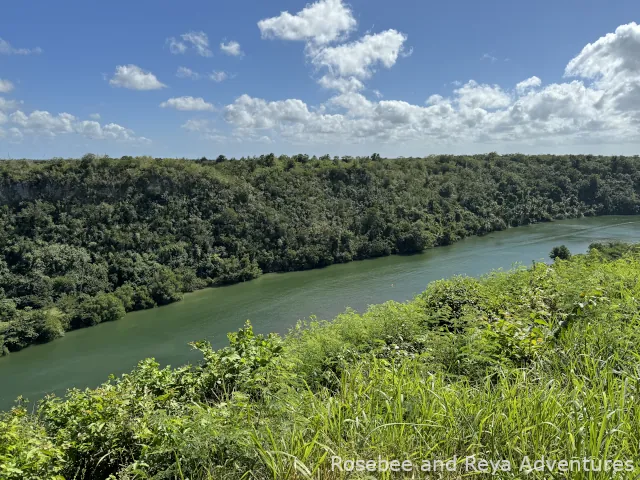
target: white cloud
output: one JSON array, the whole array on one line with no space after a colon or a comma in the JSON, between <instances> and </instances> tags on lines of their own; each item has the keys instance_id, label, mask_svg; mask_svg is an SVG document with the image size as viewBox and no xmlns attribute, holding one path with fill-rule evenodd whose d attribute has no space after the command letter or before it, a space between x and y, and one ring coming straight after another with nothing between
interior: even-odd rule
<instances>
[{"instance_id":1,"label":"white cloud","mask_svg":"<svg viewBox=\"0 0 640 480\"><path fill-rule=\"evenodd\" d=\"M0 54L9 55L23 55L40 54L44 51L40 47L36 47L32 49L24 48L16 48L12 46L9 42L0 38Z\"/></svg>"},{"instance_id":2,"label":"white cloud","mask_svg":"<svg viewBox=\"0 0 640 480\"><path fill-rule=\"evenodd\" d=\"M182 111L215 111L214 107L211 103L207 103L202 97L195 98L190 96L182 96L184 97L171 98L159 105L163 108L173 108Z\"/></svg>"},{"instance_id":3,"label":"white cloud","mask_svg":"<svg viewBox=\"0 0 640 480\"><path fill-rule=\"evenodd\" d=\"M8 80L0 79L0 93L7 93L11 92L14 88L14 86L12 82Z\"/></svg>"},{"instance_id":4,"label":"white cloud","mask_svg":"<svg viewBox=\"0 0 640 480\"><path fill-rule=\"evenodd\" d=\"M278 38L287 40L312 42L319 45L329 43L343 38L356 27L356 21L350 9L340 0L320 0L307 6L299 12L293 15L286 11L282 12L279 16L260 20L258 25L263 38Z\"/></svg>"},{"instance_id":5,"label":"white cloud","mask_svg":"<svg viewBox=\"0 0 640 480\"><path fill-rule=\"evenodd\" d=\"M332 76L340 77L351 76L361 79L368 79L373 73L373 68L379 64L386 68L390 68L395 64L407 37L398 31L392 29L377 34L367 35L356 41L334 47L324 48L312 57L312 62L319 67L327 67Z\"/></svg>"},{"instance_id":6,"label":"white cloud","mask_svg":"<svg viewBox=\"0 0 640 480\"><path fill-rule=\"evenodd\" d=\"M18 128L13 127L8 130L11 140L15 142L21 142L24 136L23 134Z\"/></svg>"},{"instance_id":7,"label":"white cloud","mask_svg":"<svg viewBox=\"0 0 640 480\"><path fill-rule=\"evenodd\" d=\"M225 42L220 43L220 48L222 52L228 55L235 56L241 56L244 54L239 43L236 41L230 41L227 43L223 43Z\"/></svg>"},{"instance_id":8,"label":"white cloud","mask_svg":"<svg viewBox=\"0 0 640 480\"><path fill-rule=\"evenodd\" d=\"M434 94L429 97L425 103L428 105L436 105L448 101L444 99L444 97L438 94Z\"/></svg>"},{"instance_id":9,"label":"white cloud","mask_svg":"<svg viewBox=\"0 0 640 480\"><path fill-rule=\"evenodd\" d=\"M275 102L268 102L264 100L251 97L247 95L242 95L232 104L227 106L224 113L225 119L234 126L242 128L259 129L272 128L276 127L281 123L308 123L314 116L307 108L306 104L300 100L293 99Z\"/></svg>"},{"instance_id":10,"label":"white cloud","mask_svg":"<svg viewBox=\"0 0 640 480\"><path fill-rule=\"evenodd\" d=\"M179 41L174 37L171 37L167 39L168 46L169 44L169 49L172 54L181 54L185 53L187 49L187 45L183 42Z\"/></svg>"},{"instance_id":11,"label":"white cloud","mask_svg":"<svg viewBox=\"0 0 640 480\"><path fill-rule=\"evenodd\" d=\"M186 67L179 67L176 73L176 76L180 78L190 78L194 80L200 79L200 75L192 70Z\"/></svg>"},{"instance_id":12,"label":"white cloud","mask_svg":"<svg viewBox=\"0 0 640 480\"><path fill-rule=\"evenodd\" d=\"M119 125L112 123L102 126L98 122L86 120L82 121L70 114L64 112L53 116L50 112L36 110L27 115L19 110L12 113L9 117L9 121L16 126L8 130L14 140L20 140L25 135L48 137L52 138L59 135L76 133L91 139L112 140L139 143L148 143L151 141L143 137L136 137L133 131Z\"/></svg>"},{"instance_id":13,"label":"white cloud","mask_svg":"<svg viewBox=\"0 0 640 480\"><path fill-rule=\"evenodd\" d=\"M174 37L169 37L166 42L167 42L171 53L176 54L184 54L190 48L194 49L198 55L206 57L211 57L213 54L209 47L209 42L207 34L201 31L199 32L193 31L180 35L181 40L178 40Z\"/></svg>"},{"instance_id":14,"label":"white cloud","mask_svg":"<svg viewBox=\"0 0 640 480\"><path fill-rule=\"evenodd\" d=\"M229 76L226 72L222 71L213 71L210 75L209 73L209 78L215 82L219 83L222 82L228 78L229 78Z\"/></svg>"},{"instance_id":15,"label":"white cloud","mask_svg":"<svg viewBox=\"0 0 640 480\"><path fill-rule=\"evenodd\" d=\"M7 115L0 111L0 125L6 123L7 123L8 119Z\"/></svg>"},{"instance_id":16,"label":"white cloud","mask_svg":"<svg viewBox=\"0 0 640 480\"><path fill-rule=\"evenodd\" d=\"M525 93L527 90L536 88L541 85L541 80L538 76L533 76L521 82L516 85L516 89L517 93L521 95Z\"/></svg>"},{"instance_id":17,"label":"white cloud","mask_svg":"<svg viewBox=\"0 0 640 480\"><path fill-rule=\"evenodd\" d=\"M99 120L101 117L99 113L93 113L89 115L90 118L94 120Z\"/></svg>"},{"instance_id":18,"label":"white cloud","mask_svg":"<svg viewBox=\"0 0 640 480\"><path fill-rule=\"evenodd\" d=\"M610 33L590 44L586 45L580 53L570 61L565 70L565 76L581 76L593 81L593 86L603 92L601 108L608 107L618 109L623 112L633 112L633 116L638 120L640 112L640 26L634 23L619 26L614 33Z\"/></svg>"},{"instance_id":19,"label":"white cloud","mask_svg":"<svg viewBox=\"0 0 640 480\"><path fill-rule=\"evenodd\" d=\"M319 79L318 83L323 87L329 89L334 89L343 92L358 91L363 89L364 85L361 81L354 77L343 78L339 78L327 75L325 75Z\"/></svg>"},{"instance_id":20,"label":"white cloud","mask_svg":"<svg viewBox=\"0 0 640 480\"><path fill-rule=\"evenodd\" d=\"M616 34L605 36L568 63L567 75L584 75L593 83L587 84L580 80L542 86L539 77L530 77L507 90L497 85L480 84L472 80L454 89L450 98L437 94L429 96L425 106L413 105L407 102L394 100L368 100L355 89L342 88L342 92L315 108L298 99L271 101L242 95L224 109L224 117L236 135L276 137L288 143L304 145L384 144L403 145L412 144L447 145L449 149L461 144L522 145L612 145L640 143L640 65L636 53L640 47L639 27L633 24L616 29ZM319 80L321 84L330 81L326 78Z\"/></svg>"},{"instance_id":21,"label":"white cloud","mask_svg":"<svg viewBox=\"0 0 640 480\"><path fill-rule=\"evenodd\" d=\"M370 142L403 144L407 142L452 145L479 143L500 144L579 144L599 142L603 144L640 143L640 27L634 23L618 27L615 31L586 46L566 67L565 76L583 76L588 83L579 80L543 86L539 77L533 76L512 86L481 84L470 79L465 85L456 80L450 98L437 94L430 95L423 106L395 100L381 100L376 91L372 91L376 98L373 102L359 93L365 89L364 83L380 66L391 69L399 57L411 54L405 50L406 35L395 30L366 35L356 41L335 45L330 42L345 41L356 23L351 11L340 1L319 0L295 15L284 12L279 16L259 21L262 37L304 41L307 60L321 72L318 81L321 86L340 93L320 105L310 106L298 98L273 101L242 95L224 109L224 118L233 129L232 135L253 138L264 135L303 145L322 143L332 145ZM342 22L327 22L331 14L338 15ZM493 62L498 59L487 53L481 58Z\"/></svg>"},{"instance_id":22,"label":"white cloud","mask_svg":"<svg viewBox=\"0 0 640 480\"><path fill-rule=\"evenodd\" d=\"M503 92L500 87L496 85L492 86L484 84L479 84L471 79L470 81L458 89L453 92L458 96L457 101L461 106L469 108L498 108L508 106L511 102L510 96Z\"/></svg>"},{"instance_id":23,"label":"white cloud","mask_svg":"<svg viewBox=\"0 0 640 480\"><path fill-rule=\"evenodd\" d=\"M383 98L383 94L378 90L373 89L375 90L372 91L375 96L379 99Z\"/></svg>"},{"instance_id":24,"label":"white cloud","mask_svg":"<svg viewBox=\"0 0 640 480\"><path fill-rule=\"evenodd\" d=\"M58 134L69 133L73 132L73 126L76 119L73 115L66 113L61 113L55 116L46 111L41 111L37 110L28 115L19 110L10 115L11 122L21 127L27 131L39 133L43 135L53 137Z\"/></svg>"},{"instance_id":25,"label":"white cloud","mask_svg":"<svg viewBox=\"0 0 640 480\"><path fill-rule=\"evenodd\" d=\"M213 123L209 120L197 119L191 119L180 127L191 132L198 133L202 138L218 142L223 142L228 140L228 138L222 134L215 128Z\"/></svg>"},{"instance_id":26,"label":"white cloud","mask_svg":"<svg viewBox=\"0 0 640 480\"><path fill-rule=\"evenodd\" d=\"M566 76L580 76L599 80L608 83L620 76L624 77L637 76L640 72L640 26L634 22L619 26L614 33L610 33L593 43L587 44L579 54L569 62L565 70Z\"/></svg>"},{"instance_id":27,"label":"white cloud","mask_svg":"<svg viewBox=\"0 0 640 480\"><path fill-rule=\"evenodd\" d=\"M484 53L481 58L481 60L487 60L491 62L491 63L495 63L497 60L497 58L487 53Z\"/></svg>"},{"instance_id":28,"label":"white cloud","mask_svg":"<svg viewBox=\"0 0 640 480\"><path fill-rule=\"evenodd\" d=\"M13 100L8 100L2 97L0 97L0 111L8 111L17 109L22 102L20 102Z\"/></svg>"},{"instance_id":29,"label":"white cloud","mask_svg":"<svg viewBox=\"0 0 640 480\"><path fill-rule=\"evenodd\" d=\"M109 140L121 142L148 144L152 142L144 137L136 137L133 131L114 123L107 124L102 127L97 121L80 121L75 126L75 132L84 136L89 139L102 140Z\"/></svg>"},{"instance_id":30,"label":"white cloud","mask_svg":"<svg viewBox=\"0 0 640 480\"><path fill-rule=\"evenodd\" d=\"M109 82L112 86L136 90L152 90L164 88L166 86L158 80L154 74L143 70L138 66L130 64L130 65L117 66L114 76Z\"/></svg>"},{"instance_id":31,"label":"white cloud","mask_svg":"<svg viewBox=\"0 0 640 480\"><path fill-rule=\"evenodd\" d=\"M305 42L305 55L310 63L324 74L317 81L322 87L342 92L355 92L364 89L363 81L371 77L379 65L389 69L395 64L399 56L408 57L414 52L412 48L407 51L403 48L407 37L402 33L392 29L374 34L368 34L355 41L334 45L330 43L347 41L351 32L355 30L357 23L350 8L344 4L342 0L320 0L307 6L295 15L285 11L278 16L259 21L258 26L264 38L276 38L301 41Z\"/></svg>"}]
</instances>

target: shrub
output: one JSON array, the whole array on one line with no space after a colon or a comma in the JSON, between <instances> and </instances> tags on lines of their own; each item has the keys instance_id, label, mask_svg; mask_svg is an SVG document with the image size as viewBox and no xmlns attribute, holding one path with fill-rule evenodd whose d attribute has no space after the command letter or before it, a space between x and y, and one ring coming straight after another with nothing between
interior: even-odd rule
<instances>
[{"instance_id":1,"label":"shrub","mask_svg":"<svg viewBox=\"0 0 640 480\"><path fill-rule=\"evenodd\" d=\"M554 260L558 258L562 260L566 260L570 258L571 254L568 248L564 245L560 245L553 248L550 253L549 257Z\"/></svg>"}]
</instances>

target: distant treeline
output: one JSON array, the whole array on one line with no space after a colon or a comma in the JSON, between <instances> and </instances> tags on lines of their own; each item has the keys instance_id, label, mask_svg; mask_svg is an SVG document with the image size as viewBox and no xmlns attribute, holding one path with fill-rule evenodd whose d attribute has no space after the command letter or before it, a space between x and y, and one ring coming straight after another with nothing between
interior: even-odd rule
<instances>
[{"instance_id":1,"label":"distant treeline","mask_svg":"<svg viewBox=\"0 0 640 480\"><path fill-rule=\"evenodd\" d=\"M182 293L200 288L249 280L265 272L294 271L396 253L411 253L512 226L586 215L639 213L640 161L637 157L491 155L385 159L376 154L369 157L263 156L245 159L185 160L124 157L118 160L87 155L80 160L10 161L0 162L0 352L16 351L30 344L49 341L69 330L121 318L128 311L162 305L178 300Z\"/></svg>"}]
</instances>

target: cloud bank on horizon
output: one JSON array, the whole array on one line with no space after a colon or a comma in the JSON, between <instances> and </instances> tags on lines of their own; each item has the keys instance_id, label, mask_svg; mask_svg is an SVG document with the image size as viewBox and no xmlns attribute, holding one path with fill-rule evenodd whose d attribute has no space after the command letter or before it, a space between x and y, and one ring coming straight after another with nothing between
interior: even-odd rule
<instances>
[{"instance_id":1,"label":"cloud bank on horizon","mask_svg":"<svg viewBox=\"0 0 640 480\"><path fill-rule=\"evenodd\" d=\"M456 85L448 96L425 92L423 104L387 99L383 93L366 85L380 70L391 70L400 62L411 62L413 49L409 36L398 29L371 31L357 36L358 23L352 9L341 0L319 0L294 13L286 12L256 21L262 42L300 44L300 61L307 65L312 79L327 96L323 102L310 104L299 98L265 99L246 91L235 98L216 102L221 108L197 95L166 96L164 102L153 102L161 115L170 115L172 110L209 116L187 119L176 134L191 135L222 145L243 142L254 142L279 146L290 145L316 150L332 145L397 146L422 143L446 151L449 146L463 142L484 150L482 145L499 145L506 150L512 145L582 146L596 144L640 143L640 26L633 22L622 25L589 43L574 57L568 59L560 82L545 84L543 77L531 76L511 85L479 83L472 79ZM65 112L54 114L38 109L26 114L23 102L17 98L16 80L3 71L0 86L0 141L19 143L30 137L52 138L63 134L78 134L88 139L125 142L149 145L151 140L115 123L100 125L98 113L88 121ZM225 56L244 62L252 60L237 40L222 39L215 55L205 32L191 31L180 35L165 38L169 53L183 58ZM136 96L172 88L168 79L160 80L154 73L134 64L115 65L113 74L104 77L111 88L139 91ZM233 81L234 74L216 70L203 74L186 66L179 66L174 76L181 81L207 79L216 84ZM0 55L47 55L41 48L15 48L8 41L0 39Z\"/></svg>"}]
</instances>

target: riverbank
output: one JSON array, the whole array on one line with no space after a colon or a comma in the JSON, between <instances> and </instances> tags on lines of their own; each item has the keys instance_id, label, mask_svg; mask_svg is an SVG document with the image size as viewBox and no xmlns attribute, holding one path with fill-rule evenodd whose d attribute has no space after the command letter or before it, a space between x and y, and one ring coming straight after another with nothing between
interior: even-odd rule
<instances>
[{"instance_id":1,"label":"riverbank","mask_svg":"<svg viewBox=\"0 0 640 480\"><path fill-rule=\"evenodd\" d=\"M640 368L635 347L640 340L638 309L640 254L636 247L617 259L600 252L506 273L496 273L482 279L456 278L432 283L424 293L407 303L388 302L370 308L365 314L346 313L327 323L313 323L295 330L285 339L257 336L249 326L230 337L230 346L214 352L205 342L197 345L206 359L198 368L161 369L153 361L145 361L131 374L94 390L72 392L64 399L50 399L41 405L35 418L19 408L1 418L0 462L15 468L8 478L43 477L55 474L101 479L113 474L121 478L225 478L333 479L352 478L333 467L332 458L406 460L417 462L471 457L502 460L518 467L528 458L610 460L609 469L596 472L572 471L572 478L610 479L613 464L632 469L617 476L640 474L640 450L637 374ZM443 472L443 478L458 478L460 472ZM522 475L517 471L501 474L505 479ZM532 473L532 479L548 476L549 472ZM489 479L490 472L476 476Z\"/></svg>"},{"instance_id":2,"label":"riverbank","mask_svg":"<svg viewBox=\"0 0 640 480\"><path fill-rule=\"evenodd\" d=\"M186 344L195 340L209 340L216 349L226 345L226 332L237 330L248 318L259 333L277 332L284 335L298 320L315 315L323 320L333 318L349 307L361 312L369 305L391 300L405 302L423 291L430 282L456 274L479 276L495 269L509 269L515 263L530 265L532 261L549 261L548 253L555 245L566 244L573 253L585 253L590 243L617 239L631 243L640 239L640 217L619 216L583 218L514 228L481 237L471 237L450 246L436 248L415 256L392 256L331 266L327 268L282 274L269 274L252 281L225 287L201 290L187 295L183 301L159 308L129 313L121 320L71 332L57 341L16 352L0 360L0 409L8 409L19 394L35 402L49 392L63 393L70 387L95 387L111 374L117 375L130 371L141 358L154 357L162 365L181 365L199 360L197 352L190 351Z\"/></svg>"},{"instance_id":3,"label":"riverbank","mask_svg":"<svg viewBox=\"0 0 640 480\"><path fill-rule=\"evenodd\" d=\"M397 253L406 255L456 243L462 238L550 220L610 214L637 214L640 208L635 186L640 159L628 157L490 155L438 156L411 159L343 158L267 155L250 159L216 162L124 157L118 160L87 155L80 160L53 160L49 162L9 161L0 163L0 222L2 226L0 266L0 353L15 352L33 344L50 342L70 331L116 320L129 312L170 304L180 299L183 293L209 286L239 283L270 272L293 272Z\"/></svg>"}]
</instances>

